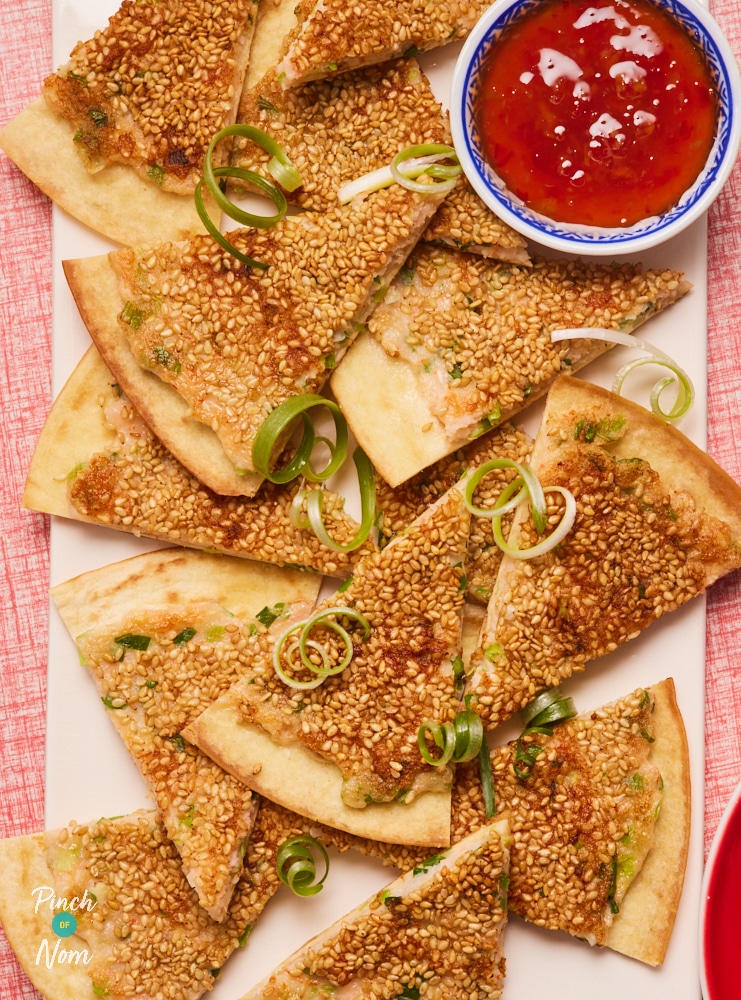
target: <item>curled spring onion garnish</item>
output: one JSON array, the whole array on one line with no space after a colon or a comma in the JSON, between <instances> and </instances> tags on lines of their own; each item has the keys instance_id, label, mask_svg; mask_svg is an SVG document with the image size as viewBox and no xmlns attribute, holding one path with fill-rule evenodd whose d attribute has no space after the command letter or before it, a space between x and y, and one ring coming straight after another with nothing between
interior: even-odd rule
<instances>
[{"instance_id":1,"label":"curled spring onion garnish","mask_svg":"<svg viewBox=\"0 0 741 1000\"><path fill-rule=\"evenodd\" d=\"M496 805L490 752L487 742L483 739L479 754L479 767L486 818L489 819L496 815Z\"/></svg>"},{"instance_id":2,"label":"curled spring onion garnish","mask_svg":"<svg viewBox=\"0 0 741 1000\"><path fill-rule=\"evenodd\" d=\"M351 662L354 652L353 638L346 628L332 616L354 619L362 628L362 637L364 641L370 636L371 626L361 613L349 607L335 606L316 613L304 621L294 624L281 634L273 649L273 665L276 673L285 684L297 690L307 690L316 688L328 677L341 673ZM334 663L331 653L324 644L311 636L312 630L322 628L334 633L344 647L344 653L338 661ZM296 673L307 670L316 676L311 680L301 681L286 673L284 661L291 672Z\"/></svg>"},{"instance_id":3,"label":"curled spring onion garnish","mask_svg":"<svg viewBox=\"0 0 741 1000\"><path fill-rule=\"evenodd\" d=\"M552 736L552 725L572 718L577 714L571 697L564 697L557 686L541 693L527 706L520 713L526 728L522 732L516 743L513 767L516 776L522 780L529 778L538 756L544 751L544 747L534 742L523 743L524 738L539 735Z\"/></svg>"},{"instance_id":4,"label":"curled spring onion garnish","mask_svg":"<svg viewBox=\"0 0 741 1000\"><path fill-rule=\"evenodd\" d=\"M267 269L268 265L244 254L236 248L212 221L206 208L203 196L204 184L221 211L230 218L244 226L255 228L269 228L277 224L286 214L287 204L285 196L273 183L255 172L244 168L228 166L213 168L213 151L221 140L230 136L237 136L250 139L271 155L267 168L273 177L287 190L292 191L302 183L300 176L280 146L267 134L252 126L236 124L218 131L211 141L204 158L203 176L196 186L195 203L198 214L206 229L219 245L242 263L252 267ZM219 178L231 178L242 181L256 188L272 200L277 212L271 216L258 215L241 209L226 196L219 182Z\"/></svg>"},{"instance_id":5,"label":"curled spring onion garnish","mask_svg":"<svg viewBox=\"0 0 741 1000\"><path fill-rule=\"evenodd\" d=\"M347 455L348 433L347 424L338 406L330 400L316 394L305 394L291 397L272 410L259 429L253 444L252 457L255 470L272 483L286 483L301 475L313 482L320 482L328 478L340 468ZM270 470L274 450L299 415L303 420L304 433L294 456L284 468L276 471ZM334 444L325 438L317 438L307 411L320 405L328 409L334 420L336 437ZM318 439L330 449L330 458L326 466L317 472L310 463L311 453Z\"/></svg>"},{"instance_id":6,"label":"curled spring onion garnish","mask_svg":"<svg viewBox=\"0 0 741 1000\"><path fill-rule=\"evenodd\" d=\"M493 536L499 548L508 555L517 559L532 559L551 551L564 539L573 526L576 516L576 502L572 492L560 486L543 487L528 463L518 463L509 459L494 459L477 468L469 478L463 495L467 507L474 515L491 519ZM565 500L564 512L556 528L543 540L528 548L521 549L509 544L504 538L501 520L502 516L512 510L525 500L530 499L531 514L538 534L544 535L547 525L545 493L559 492ZM504 488L492 508L480 508L473 503L473 493L483 478L493 471L506 468L514 469L519 475Z\"/></svg>"},{"instance_id":7,"label":"curled spring onion garnish","mask_svg":"<svg viewBox=\"0 0 741 1000\"><path fill-rule=\"evenodd\" d=\"M320 842L310 835L297 835L286 840L279 846L276 856L276 868L279 879L298 896L306 897L315 895L321 891L329 870L329 858L326 850ZM322 857L324 865L324 872L321 879L317 880L314 852L318 852Z\"/></svg>"},{"instance_id":8,"label":"curled spring onion garnish","mask_svg":"<svg viewBox=\"0 0 741 1000\"><path fill-rule=\"evenodd\" d=\"M389 165L366 174L340 187L338 197L340 204L347 204L355 198L377 191L397 183L409 190L424 194L441 194L449 192L455 185L462 170L454 148L448 145L431 143L410 146L398 153ZM415 179L423 175L432 179L433 183L422 183Z\"/></svg>"},{"instance_id":9,"label":"curled spring onion garnish","mask_svg":"<svg viewBox=\"0 0 741 1000\"><path fill-rule=\"evenodd\" d=\"M650 357L637 359L622 366L613 378L612 391L620 395L625 378L637 368L647 365L656 365L667 369L671 374L659 380L654 384L650 396L650 408L657 417L667 422L676 422L686 415L694 401L695 391L690 377L672 358L657 348L626 334L612 330L585 328L556 330L551 333L551 342L556 342L572 339L589 339L645 351ZM660 399L665 389L672 385L676 388L676 398L674 404L669 411L662 409Z\"/></svg>"},{"instance_id":10,"label":"curled spring onion garnish","mask_svg":"<svg viewBox=\"0 0 741 1000\"><path fill-rule=\"evenodd\" d=\"M347 553L359 548L367 539L374 524L376 503L376 490L373 466L363 450L358 446L353 453L353 459L358 475L361 505L361 524L355 536L346 544L340 544L330 536L324 523L322 514L324 494L321 489L308 490L302 489L298 491L292 503L289 516L294 526L304 529L309 528L326 547L336 552ZM305 501L306 514L301 513Z\"/></svg>"},{"instance_id":11,"label":"curled spring onion garnish","mask_svg":"<svg viewBox=\"0 0 741 1000\"><path fill-rule=\"evenodd\" d=\"M484 729L480 716L470 708L471 694L464 699L465 710L458 712L454 721L441 724L430 722L423 723L418 729L418 747L425 762L434 766L443 766L449 763L463 763L478 757L484 742ZM437 758L432 755L426 739L427 733L441 753Z\"/></svg>"}]
</instances>

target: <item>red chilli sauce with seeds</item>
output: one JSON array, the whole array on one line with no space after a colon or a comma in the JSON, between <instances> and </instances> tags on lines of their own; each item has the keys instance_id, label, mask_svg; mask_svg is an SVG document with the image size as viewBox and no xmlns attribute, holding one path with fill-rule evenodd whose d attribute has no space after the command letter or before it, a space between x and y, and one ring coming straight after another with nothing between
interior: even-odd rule
<instances>
[{"instance_id":1,"label":"red chilli sauce with seeds","mask_svg":"<svg viewBox=\"0 0 741 1000\"><path fill-rule=\"evenodd\" d=\"M603 227L626 227L672 208L701 172L716 135L717 97L708 67L699 48L671 17L646 0L599 2L584 0L545 0L504 29L484 62L476 114L484 155L510 190L532 209L554 220Z\"/></svg>"}]
</instances>

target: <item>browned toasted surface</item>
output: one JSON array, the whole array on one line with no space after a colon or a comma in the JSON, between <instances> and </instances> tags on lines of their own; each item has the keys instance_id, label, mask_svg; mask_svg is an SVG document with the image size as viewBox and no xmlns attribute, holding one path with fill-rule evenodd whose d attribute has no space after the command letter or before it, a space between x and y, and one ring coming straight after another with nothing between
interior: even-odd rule
<instances>
[{"instance_id":1,"label":"browned toasted surface","mask_svg":"<svg viewBox=\"0 0 741 1000\"><path fill-rule=\"evenodd\" d=\"M356 640L352 662L343 673L327 678L317 689L295 690L286 686L273 671L271 648L263 659L254 658L252 683L240 682L237 687L243 719L259 725L279 743L299 742L340 769L344 777L343 798L348 805L362 808L369 802L413 801L420 793L449 785L448 769L437 769L423 762L415 740L420 725L427 720L453 721L458 703L452 661L459 653L464 590L461 586L469 520L460 492L454 488L383 551L368 556L357 565L347 588L319 606L318 610L343 605L362 613L370 624L370 636L362 640L353 621L348 622Z\"/></svg>"},{"instance_id":2,"label":"browned toasted surface","mask_svg":"<svg viewBox=\"0 0 741 1000\"><path fill-rule=\"evenodd\" d=\"M379 512L379 544L383 545L404 531L425 508L434 502L470 469L474 469L493 459L508 459L521 463L528 460L532 446L531 438L512 424L505 424L441 460L394 489L377 476L377 504ZM502 551L494 542L490 520L472 516L466 564L466 575L469 598L487 603L501 561ZM473 503L480 508L492 507L502 489L518 475L513 469L495 469L483 479L473 494ZM509 524L512 515L505 515L505 525Z\"/></svg>"},{"instance_id":3,"label":"browned toasted surface","mask_svg":"<svg viewBox=\"0 0 741 1000\"><path fill-rule=\"evenodd\" d=\"M363 0L349 4L342 0L325 0L320 5L311 0L302 0L297 7L298 24L286 41L286 52L278 67L283 85L292 86L313 79L322 78L357 67L383 61L403 54L423 51L464 37L489 5L489 0L438 0L433 5L426 0Z\"/></svg>"},{"instance_id":4,"label":"browned toasted surface","mask_svg":"<svg viewBox=\"0 0 741 1000\"><path fill-rule=\"evenodd\" d=\"M513 769L516 742L491 751L497 812L507 811L512 829L509 907L519 915L539 925L590 939L655 966L664 961L683 885L690 828L687 738L670 679L553 727L551 736L535 733L524 741L542 747L528 778L518 779ZM454 789L451 840L455 843L486 820L477 763L458 766ZM324 829L321 838L343 850L357 848L405 871L425 860L419 849L361 839Z\"/></svg>"},{"instance_id":5,"label":"browned toasted surface","mask_svg":"<svg viewBox=\"0 0 741 1000\"><path fill-rule=\"evenodd\" d=\"M533 560L502 560L479 650L473 655L471 684L488 725L494 727L530 701L538 691L552 687L594 659L612 651L700 593L719 576L741 565L741 488L681 433L638 405L579 379L559 379L550 395L533 454L532 465L544 485L566 487L576 499L575 525L556 549ZM534 544L537 537L531 520L524 511L518 512L509 538L522 547ZM553 525L560 519L564 499L556 492L548 495L549 516Z\"/></svg>"},{"instance_id":6,"label":"browned toasted surface","mask_svg":"<svg viewBox=\"0 0 741 1000\"><path fill-rule=\"evenodd\" d=\"M344 184L389 164L396 154L410 145L425 143L450 143L447 122L426 78L412 58L349 73L337 79L312 83L286 91L280 85L274 72L269 73L254 87L242 93L237 120L259 127L278 141L302 176L303 184L293 192L287 192L288 200L308 210L325 210L336 206L339 188ZM233 158L235 164L267 175L265 169L269 156L248 139L237 139Z\"/></svg>"},{"instance_id":7,"label":"browned toasted surface","mask_svg":"<svg viewBox=\"0 0 741 1000\"><path fill-rule=\"evenodd\" d=\"M243 79L257 10L256 0L162 0L155 4L125 0L104 29L75 47L67 64L45 80L44 95L50 106L74 127L73 141L91 171L113 163L126 163L163 190L192 195L200 176L207 147L218 130L233 121Z\"/></svg>"}]
</instances>

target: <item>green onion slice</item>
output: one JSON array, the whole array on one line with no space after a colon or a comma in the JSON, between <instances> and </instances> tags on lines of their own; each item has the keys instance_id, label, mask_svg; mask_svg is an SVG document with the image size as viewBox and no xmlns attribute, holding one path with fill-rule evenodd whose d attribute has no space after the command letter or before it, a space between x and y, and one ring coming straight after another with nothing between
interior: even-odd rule
<instances>
[{"instance_id":1,"label":"green onion slice","mask_svg":"<svg viewBox=\"0 0 741 1000\"><path fill-rule=\"evenodd\" d=\"M270 482L281 484L288 482L302 474L310 481L319 482L328 478L340 468L347 456L348 431L345 419L337 405L329 399L315 394L305 394L291 397L272 410L259 429L253 444L252 457L255 470ZM318 471L311 466L310 459L316 438L313 426L306 412L317 406L325 406L334 418L336 439L333 445L322 438L330 447L330 458L326 466ZM295 455L285 467L276 471L270 470L274 450L295 419L300 416L303 420L304 432Z\"/></svg>"},{"instance_id":2,"label":"green onion slice","mask_svg":"<svg viewBox=\"0 0 741 1000\"><path fill-rule=\"evenodd\" d=\"M292 192L303 183L300 173L290 160L281 146L270 136L262 130L253 126L238 123L222 129L215 134L209 145L204 161L204 179L210 190L214 184L212 157L215 148L222 139L233 136L250 140L260 147L271 156L266 169L285 190ZM253 177L260 176L248 170L252 177L244 177L238 174L230 175L254 183Z\"/></svg>"},{"instance_id":3,"label":"green onion slice","mask_svg":"<svg viewBox=\"0 0 741 1000\"><path fill-rule=\"evenodd\" d=\"M297 835L286 840L279 846L276 856L276 868L279 879L298 896L306 897L315 895L321 891L329 871L329 859L327 851L321 843L310 835ZM317 880L314 852L318 852L321 856L324 864L324 871L321 879Z\"/></svg>"},{"instance_id":4,"label":"green onion slice","mask_svg":"<svg viewBox=\"0 0 741 1000\"><path fill-rule=\"evenodd\" d=\"M374 472L372 464L363 450L358 446L353 453L353 461L357 470L361 504L361 521L360 526L354 537L347 544L340 544L329 535L322 518L323 490L311 490L306 492L306 504L308 525L320 541L327 547L336 552L347 553L359 548L368 538L375 519L376 501L376 489Z\"/></svg>"},{"instance_id":5,"label":"green onion slice","mask_svg":"<svg viewBox=\"0 0 741 1000\"><path fill-rule=\"evenodd\" d=\"M544 539L533 546L522 549L509 544L504 538L500 518L493 520L492 529L495 541L503 552L513 558L522 560L536 558L550 551L560 544L572 528L576 518L576 501L573 495L568 489L558 486L548 486L543 489L545 493L556 492L561 494L565 501L565 510L559 523L553 531Z\"/></svg>"},{"instance_id":6,"label":"green onion slice","mask_svg":"<svg viewBox=\"0 0 741 1000\"><path fill-rule=\"evenodd\" d=\"M618 370L613 379L612 391L620 395L625 378L635 369L644 365L653 364L667 369L671 374L655 383L650 395L650 408L656 416L666 422L673 423L679 421L689 410L694 402L695 392L692 381L685 371L669 356L659 349L620 331L588 328L555 330L551 334L551 342L582 338L595 340L645 351L649 356L626 364ZM663 392L670 384L676 387L676 398L673 406L668 412L662 409L660 399Z\"/></svg>"},{"instance_id":7,"label":"green onion slice","mask_svg":"<svg viewBox=\"0 0 741 1000\"><path fill-rule=\"evenodd\" d=\"M545 726L572 718L577 714L572 698L563 696L558 686L547 690L538 695L534 700L521 710L520 715L525 726Z\"/></svg>"},{"instance_id":8,"label":"green onion slice","mask_svg":"<svg viewBox=\"0 0 741 1000\"><path fill-rule=\"evenodd\" d=\"M482 720L478 714L469 708L472 695L465 697L465 709L457 714L454 721L440 724L433 722L425 722L419 727L417 740L420 753L426 763L435 766L444 766L450 762L463 763L478 757L484 740L484 732ZM426 738L428 734L441 752L439 756L434 757L430 751Z\"/></svg>"},{"instance_id":9,"label":"green onion slice","mask_svg":"<svg viewBox=\"0 0 741 1000\"><path fill-rule=\"evenodd\" d=\"M490 819L496 815L496 804L490 751L486 740L483 740L479 753L479 766L485 810L486 819Z\"/></svg>"},{"instance_id":10,"label":"green onion slice","mask_svg":"<svg viewBox=\"0 0 741 1000\"><path fill-rule=\"evenodd\" d=\"M363 640L367 640L371 632L370 622L359 612L349 607L335 606L315 613L307 619L291 626L280 635L273 649L273 666L276 673L285 684L297 690L307 690L317 688L326 677L336 675L344 671L351 661L354 654L354 645L352 637L345 627L335 620L333 616L352 618L361 625ZM338 635L344 647L344 656L333 666L325 646L311 636L312 630L318 627L326 628ZM300 681L287 673L283 665L283 659L293 673L305 669L316 675L312 680ZM310 657L310 649L318 654L322 665L317 665Z\"/></svg>"},{"instance_id":11,"label":"green onion slice","mask_svg":"<svg viewBox=\"0 0 741 1000\"><path fill-rule=\"evenodd\" d=\"M499 518L519 505L526 497L530 497L533 520L540 535L544 533L546 524L546 506L543 488L529 464L516 462L509 459L504 458L490 460L477 468L471 475L467 482L464 494L465 503L469 511L476 516L494 519ZM505 488L506 495L499 497L496 505L492 508L477 507L473 502L473 495L480 482L491 472L503 469L514 469L519 477ZM517 491L511 488L517 482Z\"/></svg>"},{"instance_id":12,"label":"green onion slice","mask_svg":"<svg viewBox=\"0 0 741 1000\"><path fill-rule=\"evenodd\" d=\"M520 712L525 728L516 743L513 768L518 778L525 780L529 778L537 758L546 749L533 741L524 747L522 740L526 737L538 734L552 736L552 725L574 717L577 713L571 697L564 697L557 686L541 693Z\"/></svg>"},{"instance_id":13,"label":"green onion slice","mask_svg":"<svg viewBox=\"0 0 741 1000\"><path fill-rule=\"evenodd\" d=\"M391 164L368 173L341 186L337 193L340 204L347 204L355 198L383 189L397 183L406 188L422 194L447 193L455 184L462 170L453 147L440 144L423 144L408 147L395 156ZM432 178L437 182L432 184L422 184L414 180L423 174ZM448 159L455 160L450 164L444 164L439 161Z\"/></svg>"},{"instance_id":14,"label":"green onion slice","mask_svg":"<svg viewBox=\"0 0 741 1000\"><path fill-rule=\"evenodd\" d=\"M423 194L436 193L446 193L454 187L461 170L454 147L447 145L431 144L412 145L401 151L393 158L389 167L393 180L408 190ZM435 168L435 173L430 172L439 159L451 159L456 162L450 169L444 168L444 179L431 185L418 182L412 177L410 172L401 168L402 163L415 159L420 163L419 158L426 160L424 167L417 175L440 176L439 167Z\"/></svg>"},{"instance_id":15,"label":"green onion slice","mask_svg":"<svg viewBox=\"0 0 741 1000\"><path fill-rule=\"evenodd\" d=\"M471 514L491 519L494 538L500 549L515 559L530 559L544 554L557 546L572 528L576 515L576 502L572 493L564 488L556 486L543 487L530 465L503 458L492 460L480 466L469 476L464 492L464 501ZM533 521L539 534L544 535L547 525L545 494L549 492L559 492L565 499L566 505L563 517L553 532L534 546L524 549L510 545L504 538L501 518L529 497ZM473 495L480 482L490 473L501 469L514 469L519 475L503 489L492 508L480 508L473 503Z\"/></svg>"},{"instance_id":16,"label":"green onion slice","mask_svg":"<svg viewBox=\"0 0 741 1000\"><path fill-rule=\"evenodd\" d=\"M287 205L285 194L270 181L253 171L243 168L228 166L213 168L213 153L216 146L223 138L234 135L251 139L272 156L267 169L287 190L292 191L302 183L300 175L278 144L264 132L251 126L238 124L224 128L216 133L210 143L204 158L203 176L197 184L194 197L197 212L206 229L221 247L246 266L267 270L268 265L243 253L215 225L206 209L203 193L204 185L221 211L230 218L244 226L263 229L276 225L286 215ZM267 216L248 212L240 208L226 196L219 182L219 178L231 178L244 181L264 194L273 201L277 212L273 215Z\"/></svg>"}]
</instances>

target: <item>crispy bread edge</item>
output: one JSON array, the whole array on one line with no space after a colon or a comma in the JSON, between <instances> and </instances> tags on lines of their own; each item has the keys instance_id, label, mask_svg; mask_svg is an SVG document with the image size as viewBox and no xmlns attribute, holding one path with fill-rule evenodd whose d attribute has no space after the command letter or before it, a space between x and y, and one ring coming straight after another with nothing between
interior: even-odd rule
<instances>
[{"instance_id":1,"label":"crispy bread edge","mask_svg":"<svg viewBox=\"0 0 741 1000\"><path fill-rule=\"evenodd\" d=\"M238 475L211 428L197 421L188 419L188 404L174 389L138 364L118 323L118 316L125 305L114 269L107 254L96 257L63 261L66 277L84 323L111 373L129 398L138 412L166 448L203 483L219 494L231 496L254 495L263 480L255 474Z\"/></svg>"},{"instance_id":2,"label":"crispy bread edge","mask_svg":"<svg viewBox=\"0 0 741 1000\"><path fill-rule=\"evenodd\" d=\"M658 768L663 778L664 788L661 809L655 830L655 842L643 866L622 902L607 939L607 947L653 966L661 965L666 956L682 891L689 849L691 802L689 751L684 723L677 703L675 685L671 678L649 687L655 699L654 718L655 742L652 746L651 760Z\"/></svg>"},{"instance_id":3,"label":"crispy bread edge","mask_svg":"<svg viewBox=\"0 0 741 1000\"><path fill-rule=\"evenodd\" d=\"M264 607L282 601L289 604L306 603L314 606L322 579L316 575L188 549L171 548L141 554L80 575L53 587L50 593L73 639L90 628L121 625L127 617L160 606L183 606L200 602L215 602L239 618L251 618Z\"/></svg>"},{"instance_id":4,"label":"crispy bread edge","mask_svg":"<svg viewBox=\"0 0 741 1000\"><path fill-rule=\"evenodd\" d=\"M36 901L32 893L35 888L50 885L51 874L45 860L45 834L35 834L0 841L0 867L4 876L0 880L0 920L8 940L21 966L33 984L47 1000L78 1000L91 992L91 983L83 964L56 962L49 969L44 957L40 956L43 939L47 940L50 953L58 940L65 949L81 951L86 945L75 937L59 940L51 929L51 914L45 906L35 913Z\"/></svg>"},{"instance_id":5,"label":"crispy bread edge","mask_svg":"<svg viewBox=\"0 0 741 1000\"><path fill-rule=\"evenodd\" d=\"M426 793L409 804L392 803L370 805L362 809L347 807L341 798L342 776L338 769L299 744L280 745L258 727L242 720L236 687L212 705L183 731L183 735L239 780L266 798L310 819L358 836L390 842L431 847L449 846L450 839L451 791Z\"/></svg>"},{"instance_id":6,"label":"crispy bread edge","mask_svg":"<svg viewBox=\"0 0 741 1000\"><path fill-rule=\"evenodd\" d=\"M0 146L26 176L65 212L114 242L130 246L162 240L179 240L206 231L198 216L193 198L165 192L143 179L127 166L114 164L97 173L89 174L73 143L74 128L49 108L43 97L39 96L16 116L0 133Z\"/></svg>"}]
</instances>

